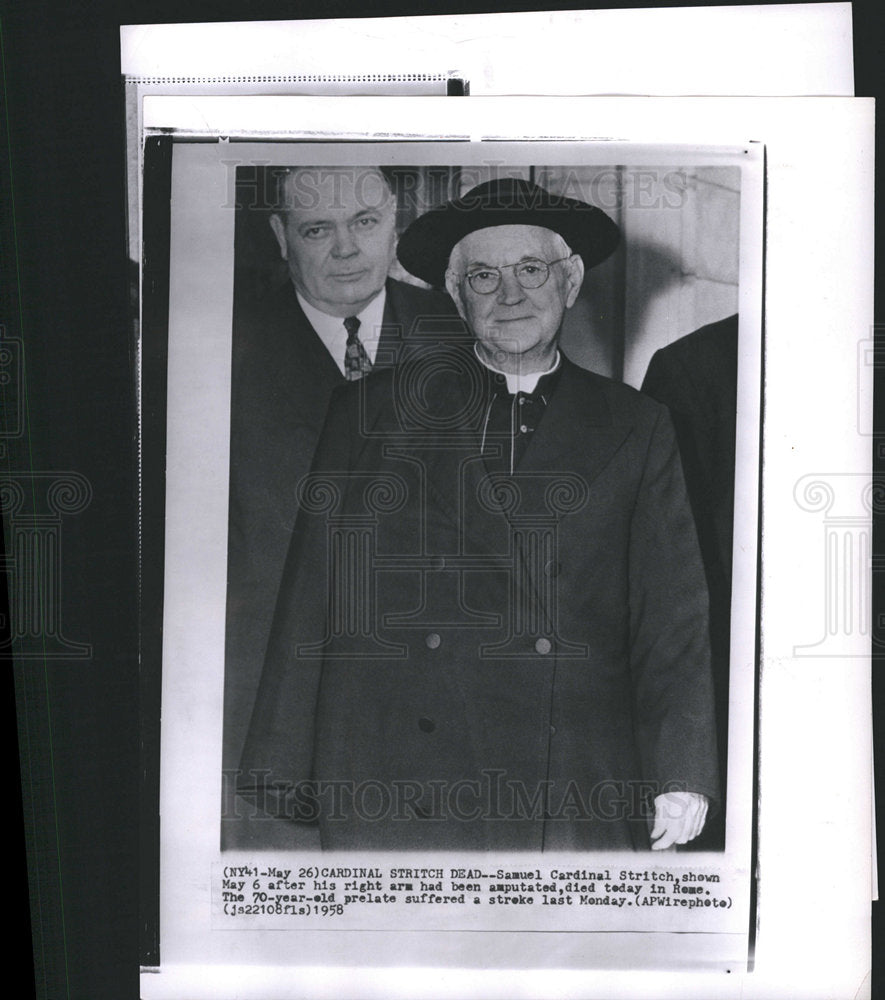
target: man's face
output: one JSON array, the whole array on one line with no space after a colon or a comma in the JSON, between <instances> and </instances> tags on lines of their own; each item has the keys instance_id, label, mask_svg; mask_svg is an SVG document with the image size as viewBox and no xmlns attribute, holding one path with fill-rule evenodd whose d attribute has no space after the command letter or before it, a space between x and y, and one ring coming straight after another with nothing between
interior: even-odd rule
<instances>
[{"instance_id":1,"label":"man's face","mask_svg":"<svg viewBox=\"0 0 885 1000\"><path fill-rule=\"evenodd\" d=\"M558 334L564 313L575 301L583 279L583 263L576 254L550 266L547 281L538 288L525 288L519 282L513 265L534 260L549 263L565 256L562 241L550 230L536 226L506 225L477 230L460 241L452 251L446 285L461 315L476 338L479 352L499 370L525 373L545 370L554 359ZM501 268L501 280L495 291L483 295L472 289L466 276L484 268Z\"/></svg>"},{"instance_id":2,"label":"man's face","mask_svg":"<svg viewBox=\"0 0 885 1000\"><path fill-rule=\"evenodd\" d=\"M395 247L395 201L382 175L374 168L329 167L304 169L290 174L285 181L285 211L272 216L270 222L295 288L315 308L330 315L345 317L359 312L381 291L393 260Z\"/></svg>"}]
</instances>

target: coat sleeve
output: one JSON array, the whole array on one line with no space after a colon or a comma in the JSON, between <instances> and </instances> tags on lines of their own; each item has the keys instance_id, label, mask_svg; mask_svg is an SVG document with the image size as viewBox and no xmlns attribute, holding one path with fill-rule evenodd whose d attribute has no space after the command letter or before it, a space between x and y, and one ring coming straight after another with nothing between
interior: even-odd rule
<instances>
[{"instance_id":1,"label":"coat sleeve","mask_svg":"<svg viewBox=\"0 0 885 1000\"><path fill-rule=\"evenodd\" d=\"M302 498L286 560L261 677L238 774L237 790L260 812L301 821L316 820L316 801L311 788L314 736L314 717L322 663L320 653L304 654L303 648L321 643L326 637L328 596L327 517L348 468L351 421L347 385L333 394L310 474L298 484L292 484Z\"/></svg>"},{"instance_id":2,"label":"coat sleeve","mask_svg":"<svg viewBox=\"0 0 885 1000\"><path fill-rule=\"evenodd\" d=\"M711 664L710 660L707 586L672 423L665 409L661 406L651 433L631 524L630 547L630 647L636 735L644 776L652 785L654 794L669 790L698 791L718 803L719 790Z\"/></svg>"}]
</instances>

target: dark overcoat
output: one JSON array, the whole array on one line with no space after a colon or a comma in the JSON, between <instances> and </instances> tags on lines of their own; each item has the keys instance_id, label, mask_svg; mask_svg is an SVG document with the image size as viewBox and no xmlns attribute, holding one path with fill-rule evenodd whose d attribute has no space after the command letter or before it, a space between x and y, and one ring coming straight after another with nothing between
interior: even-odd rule
<instances>
[{"instance_id":1,"label":"dark overcoat","mask_svg":"<svg viewBox=\"0 0 885 1000\"><path fill-rule=\"evenodd\" d=\"M262 668L277 593L297 511L295 484L309 471L332 391L346 380L302 311L291 282L258 302L236 307L233 327L225 697L224 766L233 770L239 761ZM376 364L380 369L395 363L408 339L442 320L449 328L457 318L451 298L389 278Z\"/></svg>"},{"instance_id":2,"label":"dark overcoat","mask_svg":"<svg viewBox=\"0 0 885 1000\"><path fill-rule=\"evenodd\" d=\"M695 519L710 595L710 631L721 787L724 797L727 760L730 672L730 633L736 430L738 347L738 315L733 315L688 334L653 354L641 390L668 406L678 440L688 492ZM707 824L703 833L691 846L698 850L723 849L726 817L724 807Z\"/></svg>"},{"instance_id":3,"label":"dark overcoat","mask_svg":"<svg viewBox=\"0 0 885 1000\"><path fill-rule=\"evenodd\" d=\"M515 475L490 474L486 456L505 442L485 441L486 372L467 351L428 349L397 368L348 387L333 400L311 475L302 484L302 507L285 569L262 681L241 768L242 792L298 819L319 821L323 847L338 849L641 849L649 846L645 807L658 792L682 788L717 797L717 773L708 642L706 586L674 436L666 409L630 388L564 362L557 386Z\"/></svg>"}]
</instances>

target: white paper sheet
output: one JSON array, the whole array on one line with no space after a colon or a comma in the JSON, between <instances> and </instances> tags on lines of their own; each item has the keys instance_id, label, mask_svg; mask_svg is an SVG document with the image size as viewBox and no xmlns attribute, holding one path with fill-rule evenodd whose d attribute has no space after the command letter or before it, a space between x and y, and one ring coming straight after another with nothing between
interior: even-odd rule
<instances>
[{"instance_id":1,"label":"white paper sheet","mask_svg":"<svg viewBox=\"0 0 885 1000\"><path fill-rule=\"evenodd\" d=\"M434 969L382 971L345 967L350 946L342 939L340 966L297 971L245 964L256 961L247 943L230 936L224 943L230 966L191 968L202 956L177 955L188 967L171 966L143 979L144 996L219 995L262 998L293 995L454 995L503 996L530 995L754 997L847 997L861 990L868 962L870 758L867 565L859 558L869 531L869 438L857 422L858 402L868 392L873 368L863 361L872 323L872 102L840 99L497 99L460 101L358 100L251 102L245 119L242 105L189 100L146 106L146 118L201 132L222 127L228 136L250 121L280 135L292 121L339 135L567 136L592 123L592 133L638 140L718 144L741 138L766 144L768 203L765 318L765 380L760 747L759 924L755 970L726 975L705 973L573 972ZM187 443L188 419L170 424L170 450ZM170 361L178 372L189 370L170 345ZM174 656L179 635L167 635L167 648ZM508 966L506 954L495 949L494 962ZM167 918L164 935L177 933ZM195 885L207 875L193 870Z\"/></svg>"},{"instance_id":2,"label":"white paper sheet","mask_svg":"<svg viewBox=\"0 0 885 1000\"><path fill-rule=\"evenodd\" d=\"M853 95L853 74L850 3L825 3L661 9L605 10L307 21L127 26L122 29L121 63L123 75L160 82L178 79L200 85L218 78L242 78L257 93L277 93L288 81L290 93L297 93L314 75L349 78L359 85L396 73L416 76L455 72L469 80L472 96L504 94L809 95Z\"/></svg>"}]
</instances>

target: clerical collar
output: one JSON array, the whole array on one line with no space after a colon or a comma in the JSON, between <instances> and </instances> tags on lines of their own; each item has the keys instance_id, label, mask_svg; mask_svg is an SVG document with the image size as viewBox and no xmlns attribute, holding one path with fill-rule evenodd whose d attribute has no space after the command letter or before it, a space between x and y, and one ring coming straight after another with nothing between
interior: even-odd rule
<instances>
[{"instance_id":1,"label":"clerical collar","mask_svg":"<svg viewBox=\"0 0 885 1000\"><path fill-rule=\"evenodd\" d=\"M478 351L476 343L473 344L474 352L478 361L486 368L498 375L503 376L506 380L508 392L512 395L519 393L531 394L535 390L540 379L556 371L560 367L561 355L557 348L554 361L550 368L542 372L533 372L525 374L514 374L502 372L487 362Z\"/></svg>"},{"instance_id":2,"label":"clerical collar","mask_svg":"<svg viewBox=\"0 0 885 1000\"><path fill-rule=\"evenodd\" d=\"M344 327L344 317L331 316L315 308L296 290L297 299L307 319L329 352L343 374L345 370L344 360L348 334ZM386 298L386 288L382 287L379 293L362 312L355 314L360 321L359 337L371 361L375 362L383 321L383 317Z\"/></svg>"}]
</instances>

